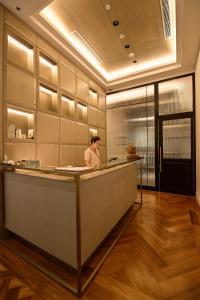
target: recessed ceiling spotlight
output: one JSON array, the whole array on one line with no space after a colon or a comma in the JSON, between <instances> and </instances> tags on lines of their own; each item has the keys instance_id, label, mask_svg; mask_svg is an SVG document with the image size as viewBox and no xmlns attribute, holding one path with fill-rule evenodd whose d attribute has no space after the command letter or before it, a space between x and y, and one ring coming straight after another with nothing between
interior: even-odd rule
<instances>
[{"instance_id":1,"label":"recessed ceiling spotlight","mask_svg":"<svg viewBox=\"0 0 200 300\"><path fill-rule=\"evenodd\" d=\"M123 47L127 49L131 47L129 46L131 45L127 44Z\"/></svg>"},{"instance_id":2,"label":"recessed ceiling spotlight","mask_svg":"<svg viewBox=\"0 0 200 300\"><path fill-rule=\"evenodd\" d=\"M110 4L106 4L105 7L106 10L110 10L111 9L111 5Z\"/></svg>"},{"instance_id":3,"label":"recessed ceiling spotlight","mask_svg":"<svg viewBox=\"0 0 200 300\"><path fill-rule=\"evenodd\" d=\"M121 33L119 36L120 39L124 39L125 38L125 34Z\"/></svg>"},{"instance_id":4,"label":"recessed ceiling spotlight","mask_svg":"<svg viewBox=\"0 0 200 300\"><path fill-rule=\"evenodd\" d=\"M118 20L114 20L113 22L113 26L118 26L119 25L119 21Z\"/></svg>"},{"instance_id":5,"label":"recessed ceiling spotlight","mask_svg":"<svg viewBox=\"0 0 200 300\"><path fill-rule=\"evenodd\" d=\"M130 54L129 52L129 57L132 58L136 55L132 52Z\"/></svg>"},{"instance_id":6,"label":"recessed ceiling spotlight","mask_svg":"<svg viewBox=\"0 0 200 300\"><path fill-rule=\"evenodd\" d=\"M20 7L16 6L16 10L20 11L22 9Z\"/></svg>"},{"instance_id":7,"label":"recessed ceiling spotlight","mask_svg":"<svg viewBox=\"0 0 200 300\"><path fill-rule=\"evenodd\" d=\"M133 59L133 63L137 63L137 62L136 58L134 61Z\"/></svg>"}]
</instances>

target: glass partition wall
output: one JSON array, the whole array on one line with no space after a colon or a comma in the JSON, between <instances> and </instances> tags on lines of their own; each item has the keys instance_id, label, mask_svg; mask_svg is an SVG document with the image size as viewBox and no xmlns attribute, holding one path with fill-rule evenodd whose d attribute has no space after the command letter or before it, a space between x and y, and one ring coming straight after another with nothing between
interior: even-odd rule
<instances>
[{"instance_id":1,"label":"glass partition wall","mask_svg":"<svg viewBox=\"0 0 200 300\"><path fill-rule=\"evenodd\" d=\"M123 158L127 156L126 148L128 144L133 144L136 148L137 154L143 157L143 186L152 187L164 191L181 192L193 194L195 189L195 154L194 147L195 143L194 112L194 97L193 93L194 87L194 74L190 74L185 76L127 90L109 94L107 97L107 129L108 159L113 158ZM183 189L183 183L186 179L191 185L187 187L187 191ZM178 179L180 183L179 189L174 189L172 185L179 187ZM171 177L171 185L169 182Z\"/></svg>"},{"instance_id":2,"label":"glass partition wall","mask_svg":"<svg viewBox=\"0 0 200 300\"><path fill-rule=\"evenodd\" d=\"M115 100L116 97L110 97L110 101L113 98L113 102L107 111L108 141L108 158L123 158L127 156L126 148L128 144L133 144L136 148L137 154L143 157L143 185L148 186L155 186L155 124L154 101L154 85L151 85L135 89L127 93L129 99L123 103L120 98Z\"/></svg>"}]
</instances>

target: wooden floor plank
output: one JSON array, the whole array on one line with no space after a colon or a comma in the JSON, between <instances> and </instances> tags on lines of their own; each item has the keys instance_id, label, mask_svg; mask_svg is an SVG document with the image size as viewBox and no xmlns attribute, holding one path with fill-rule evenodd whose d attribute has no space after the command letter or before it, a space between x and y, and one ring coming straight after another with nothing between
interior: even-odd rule
<instances>
[{"instance_id":1,"label":"wooden floor plank","mask_svg":"<svg viewBox=\"0 0 200 300\"><path fill-rule=\"evenodd\" d=\"M82 297L83 300L200 300L200 228L199 223L200 210L194 197L161 193L150 191L144 191L143 206L115 246L113 250L103 265L95 278ZM17 256L3 245L0 244L0 300L73 300L79 299L64 288Z\"/></svg>"}]
</instances>

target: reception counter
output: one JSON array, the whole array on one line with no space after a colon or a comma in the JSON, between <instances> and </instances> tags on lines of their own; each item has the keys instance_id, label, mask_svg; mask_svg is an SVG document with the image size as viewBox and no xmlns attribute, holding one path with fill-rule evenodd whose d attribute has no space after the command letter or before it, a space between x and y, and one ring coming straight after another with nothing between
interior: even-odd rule
<instances>
[{"instance_id":1,"label":"reception counter","mask_svg":"<svg viewBox=\"0 0 200 300\"><path fill-rule=\"evenodd\" d=\"M4 229L15 234L69 266L74 270L78 271L80 278L82 268L97 248L134 203L137 197L137 164L139 160L133 161L120 161L113 163L108 163L101 166L98 170L77 171L75 172L58 170L51 168L28 169L17 167L3 167L4 204ZM82 290L81 285L81 280L79 280L78 289L80 294Z\"/></svg>"}]
</instances>

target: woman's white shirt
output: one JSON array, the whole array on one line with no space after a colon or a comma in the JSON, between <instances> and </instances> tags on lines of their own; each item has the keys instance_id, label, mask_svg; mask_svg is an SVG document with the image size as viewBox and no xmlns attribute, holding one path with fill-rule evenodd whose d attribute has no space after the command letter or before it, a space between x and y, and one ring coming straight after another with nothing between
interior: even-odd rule
<instances>
[{"instance_id":1,"label":"woman's white shirt","mask_svg":"<svg viewBox=\"0 0 200 300\"><path fill-rule=\"evenodd\" d=\"M84 160L89 162L90 166L93 167L97 167L97 169L100 165L100 157L98 149L96 149L96 152L91 149L91 147L89 147L85 150L84 155Z\"/></svg>"}]
</instances>

